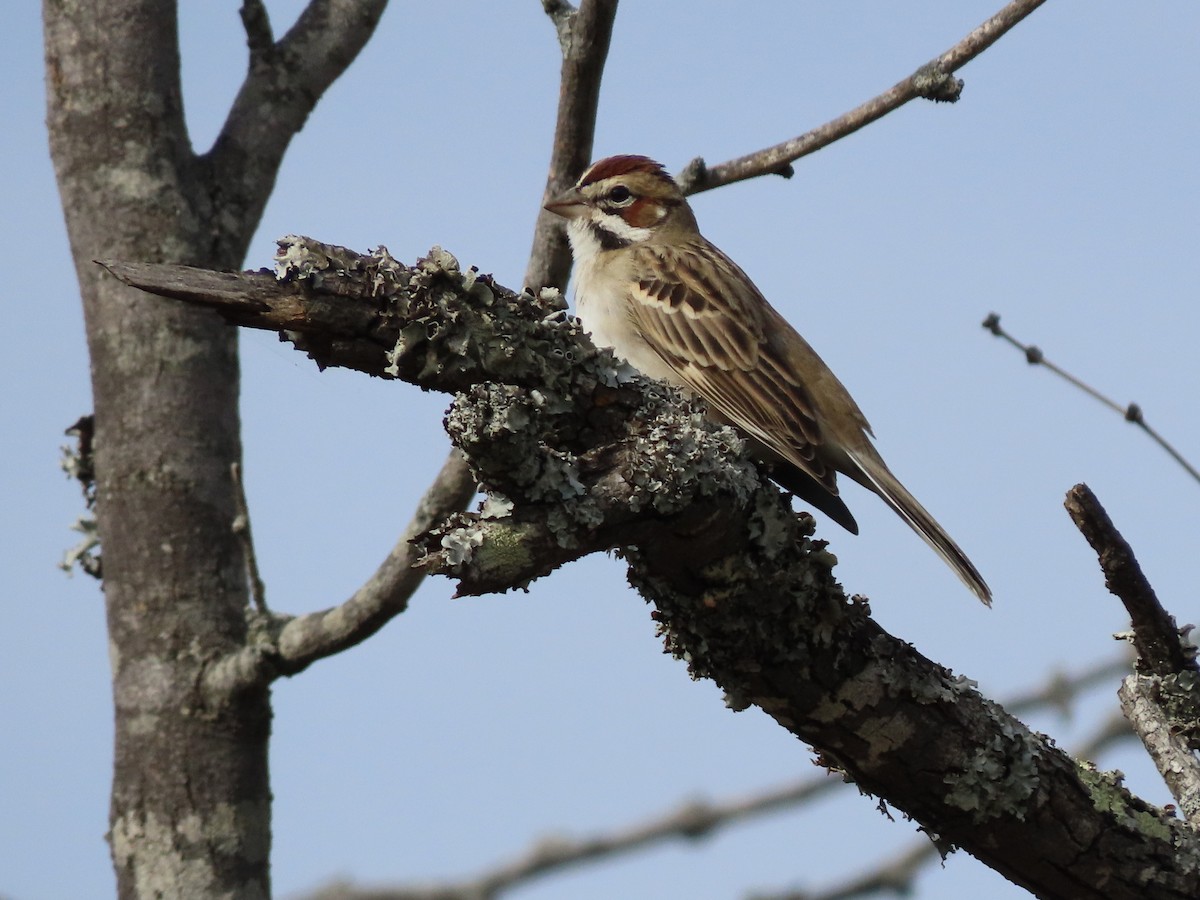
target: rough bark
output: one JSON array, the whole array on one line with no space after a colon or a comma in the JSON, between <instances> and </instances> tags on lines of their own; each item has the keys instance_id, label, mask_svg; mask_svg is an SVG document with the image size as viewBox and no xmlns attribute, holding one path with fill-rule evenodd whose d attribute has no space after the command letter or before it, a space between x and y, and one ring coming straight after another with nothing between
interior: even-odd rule
<instances>
[{"instance_id":1,"label":"rough bark","mask_svg":"<svg viewBox=\"0 0 1200 900\"><path fill-rule=\"evenodd\" d=\"M438 250L410 269L383 255L363 256L298 239L284 244L278 286L265 274L217 275L180 267L111 265L112 271L133 284L221 311L239 324L287 331L321 365L345 365L457 394L447 426L493 498L481 513L459 516L426 536L426 567L454 576L465 593L519 587L567 560L600 549L618 549L630 562L630 579L654 605L668 649L724 689L732 706L758 705L785 728L816 748L822 761L921 823L943 845L957 845L1042 898L1182 898L1200 895L1200 842L1188 825L1125 791L1118 778L1075 760L977 692L971 682L940 667L875 624L865 603L849 600L832 575L832 559L811 535L812 520L793 515L785 499L739 454L740 442L728 429L713 427L676 393L613 368L612 356L589 347L553 292L516 297ZM251 300L238 299L238 280Z\"/></svg>"},{"instance_id":2,"label":"rough bark","mask_svg":"<svg viewBox=\"0 0 1200 900\"><path fill-rule=\"evenodd\" d=\"M90 261L106 255L230 267L238 265L269 193L283 149L321 92L301 92L302 100L275 104L265 88L256 95L262 109L282 108L290 116L250 166L243 121L252 110L242 101L211 158L193 154L183 117L175 4L169 0L46 0L44 14L49 138L83 301L94 395L97 500L115 703L115 764L109 836L120 896L269 896L270 797L267 764L270 712L265 683L226 693L205 690L204 671L247 641L247 591L242 551L232 528L236 508L229 466L240 459L236 333L211 312L158 303L105 274ZM341 50L332 63L317 54L308 63L318 87L342 71L371 30L338 30L337 3L313 2L307 33L298 22L290 36L318 33ZM287 41L259 50L248 84L285 89L279 57ZM359 19L377 18L381 3L355 5Z\"/></svg>"}]
</instances>

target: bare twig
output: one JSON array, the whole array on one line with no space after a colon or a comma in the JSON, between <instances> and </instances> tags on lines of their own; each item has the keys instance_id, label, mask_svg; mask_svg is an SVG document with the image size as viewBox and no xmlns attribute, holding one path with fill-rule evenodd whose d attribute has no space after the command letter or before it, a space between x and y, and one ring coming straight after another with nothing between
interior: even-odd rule
<instances>
[{"instance_id":1,"label":"bare twig","mask_svg":"<svg viewBox=\"0 0 1200 900\"><path fill-rule=\"evenodd\" d=\"M418 554L410 540L448 516L465 508L475 490L475 482L460 454L454 450L420 501L413 516L394 548L368 581L340 606L297 617L277 615L267 621L258 638L213 665L205 675L205 687L211 695L222 697L281 676L297 674L317 660L325 658L364 641L405 610L413 593L424 579L424 573L412 567Z\"/></svg>"},{"instance_id":2,"label":"bare twig","mask_svg":"<svg viewBox=\"0 0 1200 900\"><path fill-rule=\"evenodd\" d=\"M1022 343L1002 328L998 314L990 313L981 324L994 335L1003 339L1023 353L1028 363L1032 365L1041 365L1119 414L1128 421L1138 426L1147 434L1196 480L1200 482L1200 472L1187 461L1171 444L1146 422L1140 405L1132 403L1124 407L1083 381L1046 359L1039 347Z\"/></svg>"},{"instance_id":3,"label":"bare twig","mask_svg":"<svg viewBox=\"0 0 1200 900\"><path fill-rule=\"evenodd\" d=\"M977 56L1038 7L1045 0L1013 0L944 53L929 62L885 92L826 124L787 141L715 166L707 166L702 158L697 158L687 165L677 179L687 194L696 193L739 181L768 174L790 176L792 162L858 130L917 97L948 102L956 101L964 84L950 75Z\"/></svg>"},{"instance_id":4,"label":"bare twig","mask_svg":"<svg viewBox=\"0 0 1200 900\"><path fill-rule=\"evenodd\" d=\"M681 838L700 839L719 827L803 802L842 783L837 777L826 777L808 779L754 796L712 804L702 801L688 803L664 816L608 834L579 839L553 837L540 840L521 856L468 882L434 888L400 888L388 896L400 900L429 900L434 897L458 900L483 900L500 896L508 890L543 875L570 867L632 851L646 849L664 841Z\"/></svg>"},{"instance_id":5,"label":"bare twig","mask_svg":"<svg viewBox=\"0 0 1200 900\"><path fill-rule=\"evenodd\" d=\"M1008 711L1015 714L1050 707L1064 717L1070 715L1072 702L1083 692L1095 686L1113 681L1128 673L1131 663L1126 653L1109 660L1100 662L1075 674L1070 674L1060 671L1053 672L1044 682L1025 693L1012 696L1002 704Z\"/></svg>"},{"instance_id":6,"label":"bare twig","mask_svg":"<svg viewBox=\"0 0 1200 900\"><path fill-rule=\"evenodd\" d=\"M541 203L546 203L568 188L591 160L600 85L617 8L617 0L583 0L577 12L565 3L543 0L543 6L556 26L563 55L560 79L560 97L546 185ZM572 259L562 220L542 209L537 219L530 257L525 276L525 285L534 290L548 286L564 289L569 279Z\"/></svg>"},{"instance_id":7,"label":"bare twig","mask_svg":"<svg viewBox=\"0 0 1200 900\"><path fill-rule=\"evenodd\" d=\"M261 577L253 540L248 506L240 462L233 462L230 467L235 490L236 515L233 525L233 529L242 546L250 588L251 597L258 612L265 614L269 612L265 599L265 586Z\"/></svg>"}]
</instances>

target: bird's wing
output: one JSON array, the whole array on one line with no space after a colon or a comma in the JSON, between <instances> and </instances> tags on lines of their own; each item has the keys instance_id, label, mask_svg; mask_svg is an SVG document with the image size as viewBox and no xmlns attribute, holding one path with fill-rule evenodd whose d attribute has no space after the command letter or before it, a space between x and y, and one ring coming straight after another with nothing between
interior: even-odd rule
<instances>
[{"instance_id":1,"label":"bird's wing","mask_svg":"<svg viewBox=\"0 0 1200 900\"><path fill-rule=\"evenodd\" d=\"M966 555L890 471L870 442L870 426L846 389L810 346L771 306L735 263L701 237L680 247L645 243L634 246L632 313L634 323L682 383L701 395L716 412L792 465L829 496L800 495L855 532L854 519L837 496L836 471L841 471L882 497L952 568L985 604L990 604L990 590Z\"/></svg>"},{"instance_id":2,"label":"bird's wing","mask_svg":"<svg viewBox=\"0 0 1200 900\"><path fill-rule=\"evenodd\" d=\"M704 239L679 247L645 244L634 246L632 313L634 323L682 383L704 398L718 414L750 435L817 482L825 491L837 496L836 471L817 453L824 437L812 397L771 332L782 327L798 338L735 263Z\"/></svg>"}]
</instances>

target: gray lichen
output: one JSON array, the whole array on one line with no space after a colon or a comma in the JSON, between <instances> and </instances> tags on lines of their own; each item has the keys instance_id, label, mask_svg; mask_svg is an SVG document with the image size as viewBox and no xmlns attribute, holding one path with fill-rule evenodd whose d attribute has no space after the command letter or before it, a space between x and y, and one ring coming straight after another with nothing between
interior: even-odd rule
<instances>
[{"instance_id":1,"label":"gray lichen","mask_svg":"<svg viewBox=\"0 0 1200 900\"><path fill-rule=\"evenodd\" d=\"M999 731L967 759L965 769L945 775L944 782L950 787L943 799L947 805L970 813L977 825L997 817L1013 817L1024 821L1025 809L1039 784L1038 766L1040 755L1039 742L1025 729L1009 721L998 723Z\"/></svg>"}]
</instances>

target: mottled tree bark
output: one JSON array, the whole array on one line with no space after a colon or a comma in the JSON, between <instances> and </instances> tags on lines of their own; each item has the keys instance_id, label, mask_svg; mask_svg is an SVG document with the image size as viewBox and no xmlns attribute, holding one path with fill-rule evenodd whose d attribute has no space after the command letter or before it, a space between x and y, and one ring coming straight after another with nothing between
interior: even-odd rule
<instances>
[{"instance_id":1,"label":"mottled tree bark","mask_svg":"<svg viewBox=\"0 0 1200 900\"><path fill-rule=\"evenodd\" d=\"M237 402L239 378L235 330L207 311L161 304L119 283L90 262L106 255L230 268L239 264L270 191L283 150L331 79L344 69L371 32L383 5L314 2L285 39L272 44L263 13L248 80L212 155L193 154L183 115L174 0L46 0L44 18L50 143L83 300L95 407L97 499L115 702L115 765L109 836L120 896L269 896L270 798L266 751L271 728L267 682L214 691L204 676L209 665L247 643L247 595L243 553L232 528L236 504L230 468L241 456ZM311 83L300 101L276 102L268 87L280 91L289 77ZM312 51L308 69L297 67L297 43ZM254 129L278 125L265 142Z\"/></svg>"}]
</instances>

